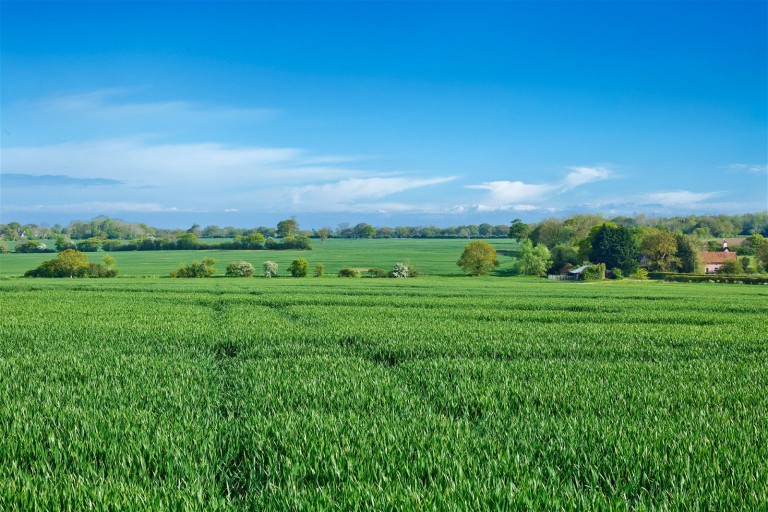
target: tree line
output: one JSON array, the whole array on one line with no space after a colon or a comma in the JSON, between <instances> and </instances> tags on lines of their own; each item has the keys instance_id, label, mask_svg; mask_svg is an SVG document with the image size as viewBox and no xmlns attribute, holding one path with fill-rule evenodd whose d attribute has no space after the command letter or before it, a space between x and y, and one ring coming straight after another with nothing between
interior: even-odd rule
<instances>
[{"instance_id":1,"label":"tree line","mask_svg":"<svg viewBox=\"0 0 768 512\"><path fill-rule=\"evenodd\" d=\"M492 225L488 223L462 225L446 227L428 226L376 226L366 223L359 223L353 226L346 223L339 224L336 228L324 227L308 230L301 230L294 218L279 221L276 227L261 226L253 228L220 227L216 225L201 226L195 223L188 229L167 229L152 227L142 223L132 223L101 216L89 221L73 221L68 226L54 225L22 224L18 222L0 223L0 239L8 240L31 239L53 240L59 235L74 240L97 238L104 240L139 240L149 238L177 239L187 233L192 233L198 238L228 238L243 237L258 233L266 239L303 236L319 239L334 238L487 238L508 236L510 227L505 224ZM666 217L651 217L640 214L633 217L623 216L606 217L599 215L576 215L566 219L550 218L529 226L536 230L531 239L539 238L549 246L553 240L564 241L578 235L585 225L594 224L595 219L629 228L642 227L664 227L672 231L701 238L743 236L758 234L768 238L768 212L735 215L697 215Z\"/></svg>"},{"instance_id":2,"label":"tree line","mask_svg":"<svg viewBox=\"0 0 768 512\"><path fill-rule=\"evenodd\" d=\"M74 221L67 225L23 224L19 222L0 223L0 239L7 240L34 239L53 240L60 236L73 240L96 238L103 240L143 240L151 237L174 241L187 233L192 233L198 238L226 238L245 237L258 233L265 238L305 237L324 240L328 238L488 238L508 236L510 227L506 224L493 225L489 223L460 225L447 227L427 226L376 226L366 223L351 224L341 223L336 228L328 227L302 230L294 218L282 220L274 227L261 226L252 228L221 227L216 225L201 226L195 223L188 229L167 229L152 227L143 223L133 223L101 216L89 221ZM578 235L585 225L595 224L594 219L628 228L645 227L663 227L673 232L694 236L700 238L743 236L758 234L768 238L768 212L734 215L695 215L668 217L651 217L646 215L605 217L601 215L576 215L564 220L553 218L529 225L537 232L531 234L532 241L539 238L548 246L554 241L566 241Z\"/></svg>"},{"instance_id":3,"label":"tree line","mask_svg":"<svg viewBox=\"0 0 768 512\"><path fill-rule=\"evenodd\" d=\"M82 240L73 241L61 235L57 236L52 247L38 240L30 240L18 243L15 248L15 252L20 253L47 252L59 252L70 249L85 253L98 251L100 249L107 252L132 251L191 250L205 249L212 250L312 250L312 240L305 236L287 236L281 239L265 238L260 233L256 233L244 236L235 236L234 239L220 242L208 242L202 241L192 233L185 233L175 239L150 237L136 240L105 240L95 237Z\"/></svg>"}]
</instances>

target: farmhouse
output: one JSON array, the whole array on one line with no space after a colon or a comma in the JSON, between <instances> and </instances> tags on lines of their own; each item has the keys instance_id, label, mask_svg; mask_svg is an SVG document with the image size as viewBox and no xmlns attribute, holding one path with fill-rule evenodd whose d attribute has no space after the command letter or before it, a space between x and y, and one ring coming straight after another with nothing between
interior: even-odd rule
<instances>
[{"instance_id":1,"label":"farmhouse","mask_svg":"<svg viewBox=\"0 0 768 512\"><path fill-rule=\"evenodd\" d=\"M705 273L709 274L718 272L725 261L737 259L737 254L734 252L730 252L728 248L728 241L723 239L723 247L721 251L706 251L702 253L702 257L705 267Z\"/></svg>"}]
</instances>

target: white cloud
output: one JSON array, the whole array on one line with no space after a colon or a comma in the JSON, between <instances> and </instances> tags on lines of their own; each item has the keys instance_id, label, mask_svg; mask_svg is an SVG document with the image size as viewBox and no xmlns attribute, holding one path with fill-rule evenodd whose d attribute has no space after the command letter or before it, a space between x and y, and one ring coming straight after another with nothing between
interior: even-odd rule
<instances>
[{"instance_id":1,"label":"white cloud","mask_svg":"<svg viewBox=\"0 0 768 512\"><path fill-rule=\"evenodd\" d=\"M398 203L376 204L372 205L360 203L360 201L367 201L384 197L414 189L445 183L456 179L454 177L417 178L400 177L369 177L365 178L350 178L334 182L296 187L290 189L291 202L295 207L317 211L334 210L332 211L351 210L362 207L372 211L384 210L391 211L401 211L415 207Z\"/></svg>"},{"instance_id":2,"label":"white cloud","mask_svg":"<svg viewBox=\"0 0 768 512\"><path fill-rule=\"evenodd\" d=\"M495 181L465 186L469 189L487 190L489 194L474 208L480 211L529 211L543 208L540 203L578 187L590 183L607 179L611 177L611 171L602 167L572 167L570 172L561 180L551 183L535 184L525 183L521 181Z\"/></svg>"},{"instance_id":3,"label":"white cloud","mask_svg":"<svg viewBox=\"0 0 768 512\"><path fill-rule=\"evenodd\" d=\"M522 201L536 201L544 198L553 193L558 189L558 185L546 184L527 184L521 181L493 181L464 187L470 189L489 190L489 195L487 201L490 204L499 207Z\"/></svg>"}]
</instances>

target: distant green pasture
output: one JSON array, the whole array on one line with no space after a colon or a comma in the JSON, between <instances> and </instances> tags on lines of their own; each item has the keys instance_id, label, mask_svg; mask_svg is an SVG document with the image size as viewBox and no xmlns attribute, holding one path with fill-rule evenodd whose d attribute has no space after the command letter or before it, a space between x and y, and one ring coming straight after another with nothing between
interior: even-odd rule
<instances>
[{"instance_id":1,"label":"distant green pasture","mask_svg":"<svg viewBox=\"0 0 768 512\"><path fill-rule=\"evenodd\" d=\"M323 243L313 239L313 251L226 250L162 251L131 251L111 253L117 260L120 276L166 276L181 264L208 257L217 259L217 274L222 276L228 263L241 260L251 262L260 270L263 262L268 260L277 261L281 275L288 275L287 267L294 258L306 258L312 270L315 264L322 263L327 274L336 274L341 267L369 268L378 267L390 270L396 262L408 262L413 264L424 274L449 276L463 274L456 264L468 239L330 239ZM0 276L19 276L48 259L54 258L56 254L15 254L0 254ZM510 270L514 261L512 254L517 248L517 242L507 239L487 240L497 248L500 265L498 272L504 273ZM88 253L89 261L100 262L105 252Z\"/></svg>"}]
</instances>

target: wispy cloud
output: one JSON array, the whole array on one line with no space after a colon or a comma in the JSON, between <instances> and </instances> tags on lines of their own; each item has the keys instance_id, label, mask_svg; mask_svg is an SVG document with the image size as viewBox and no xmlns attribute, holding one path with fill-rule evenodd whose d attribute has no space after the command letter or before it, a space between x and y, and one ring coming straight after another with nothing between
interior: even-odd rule
<instances>
[{"instance_id":1,"label":"wispy cloud","mask_svg":"<svg viewBox=\"0 0 768 512\"><path fill-rule=\"evenodd\" d=\"M144 203L133 203L149 209L166 197L176 197L180 207L201 211L213 209L233 209L243 211L399 211L407 208L397 203L377 204L379 199L416 189L450 182L456 177L424 177L373 169L363 169L348 164L361 158L341 155L315 155L300 148L223 145L219 143L167 143L152 136L131 137L63 143L36 147L12 147L3 149L2 172L5 177L38 176L41 169L54 170L72 184L119 184L122 188L140 192ZM125 198L125 190L108 197L101 194L98 200ZM51 180L37 180L38 185L55 186ZM58 212L63 205L52 205ZM97 198L91 195L79 199ZM38 205L30 207L39 212Z\"/></svg>"},{"instance_id":2,"label":"wispy cloud","mask_svg":"<svg viewBox=\"0 0 768 512\"><path fill-rule=\"evenodd\" d=\"M3 187L12 188L39 187L66 187L70 186L83 187L92 187L115 186L122 184L122 182L117 180L102 178L75 178L64 175L36 175L7 173L8 174L0 174L0 181Z\"/></svg>"},{"instance_id":3,"label":"wispy cloud","mask_svg":"<svg viewBox=\"0 0 768 512\"><path fill-rule=\"evenodd\" d=\"M544 210L553 211L555 210L552 208L545 208L541 206L526 204L519 204L505 205L497 207L488 206L481 204L479 204L474 207L477 212L492 212L499 211L522 212L528 212Z\"/></svg>"},{"instance_id":4,"label":"wispy cloud","mask_svg":"<svg viewBox=\"0 0 768 512\"><path fill-rule=\"evenodd\" d=\"M572 167L571 172L567 174L560 184L561 193L567 191L579 186L598 181L604 180L611 177L611 171L603 167Z\"/></svg>"},{"instance_id":5,"label":"wispy cloud","mask_svg":"<svg viewBox=\"0 0 768 512\"><path fill-rule=\"evenodd\" d=\"M42 147L8 148L3 152L3 168L34 174L40 169L53 169L83 183L106 179L111 180L152 206L167 197L174 197L180 208L202 211L213 210L316 212L331 211L371 212L412 210L421 212L424 207L417 205L405 206L396 203L378 204L377 200L409 191L452 181L455 177L416 177L373 169L361 169L346 165L344 156L317 156L298 148L275 148L248 146L230 146L216 143L166 144L148 136L69 143ZM128 192L98 195L98 199L118 200ZM79 199L97 199L93 194Z\"/></svg>"},{"instance_id":6,"label":"wispy cloud","mask_svg":"<svg viewBox=\"0 0 768 512\"><path fill-rule=\"evenodd\" d=\"M53 114L75 115L81 118L84 116L88 118L114 121L119 120L123 121L129 118L152 118L161 119L171 117L178 121L202 118L209 120L213 118L247 118L253 120L263 120L275 115L278 110L261 108L235 108L218 105L204 105L186 101L157 101L147 102L131 100L131 95L139 91L139 89L116 88L109 88L81 93L57 94L32 102L27 102L27 107Z\"/></svg>"},{"instance_id":7,"label":"wispy cloud","mask_svg":"<svg viewBox=\"0 0 768 512\"><path fill-rule=\"evenodd\" d=\"M675 191L656 192L642 195L637 197L638 204L652 206L659 206L667 208L681 208L685 209L699 207L704 203L716 197L721 196L724 192L694 192L683 190Z\"/></svg>"},{"instance_id":8,"label":"wispy cloud","mask_svg":"<svg viewBox=\"0 0 768 512\"><path fill-rule=\"evenodd\" d=\"M727 166L728 170L732 172L748 173L752 174L761 175L768 175L768 164L751 164L735 163Z\"/></svg>"},{"instance_id":9,"label":"wispy cloud","mask_svg":"<svg viewBox=\"0 0 768 512\"><path fill-rule=\"evenodd\" d=\"M119 212L134 212L149 213L172 212L179 212L185 210L171 206L165 206L155 203L93 201L80 203L60 204L12 205L14 204L3 205L2 210L17 212L40 212L73 213L89 212L94 213Z\"/></svg>"},{"instance_id":10,"label":"wispy cloud","mask_svg":"<svg viewBox=\"0 0 768 512\"><path fill-rule=\"evenodd\" d=\"M367 178L352 178L315 185L306 185L290 189L291 201L295 207L302 209L309 207L318 211L334 211L347 210L360 207L359 203L381 198L411 190L445 183L457 179L453 177L416 178L406 177L369 177ZM401 210L405 208L402 204L391 203L387 205L366 205L365 209L382 210Z\"/></svg>"},{"instance_id":11,"label":"wispy cloud","mask_svg":"<svg viewBox=\"0 0 768 512\"><path fill-rule=\"evenodd\" d=\"M685 190L674 190L672 191L656 191L647 193L631 194L619 197L611 197L589 203L578 205L578 208L616 214L630 214L638 211L651 212L659 214L677 214L697 212L718 211L722 212L739 210L744 208L744 204L733 201L722 201L722 198L728 196L728 191L718 191L696 192ZM758 205L755 209L761 209Z\"/></svg>"},{"instance_id":12,"label":"wispy cloud","mask_svg":"<svg viewBox=\"0 0 768 512\"><path fill-rule=\"evenodd\" d=\"M479 211L528 211L542 208L540 203L578 187L594 182L611 178L611 171L603 167L571 167L570 172L559 181L548 183L532 184L519 181L495 181L465 186L469 189L485 190L489 193L474 207Z\"/></svg>"},{"instance_id":13,"label":"wispy cloud","mask_svg":"<svg viewBox=\"0 0 768 512\"><path fill-rule=\"evenodd\" d=\"M294 166L301 163L302 150L295 148L276 148L252 146L233 146L216 143L190 143L184 144L162 143L145 136L74 142L35 147L12 147L3 149L2 171L11 173L38 174L41 169L53 170L75 178L90 178L97 176L138 185L169 185L183 183L205 183L223 179L272 181L274 175L269 173L278 165ZM305 175L307 171L300 168L295 171L297 175Z\"/></svg>"}]
</instances>

